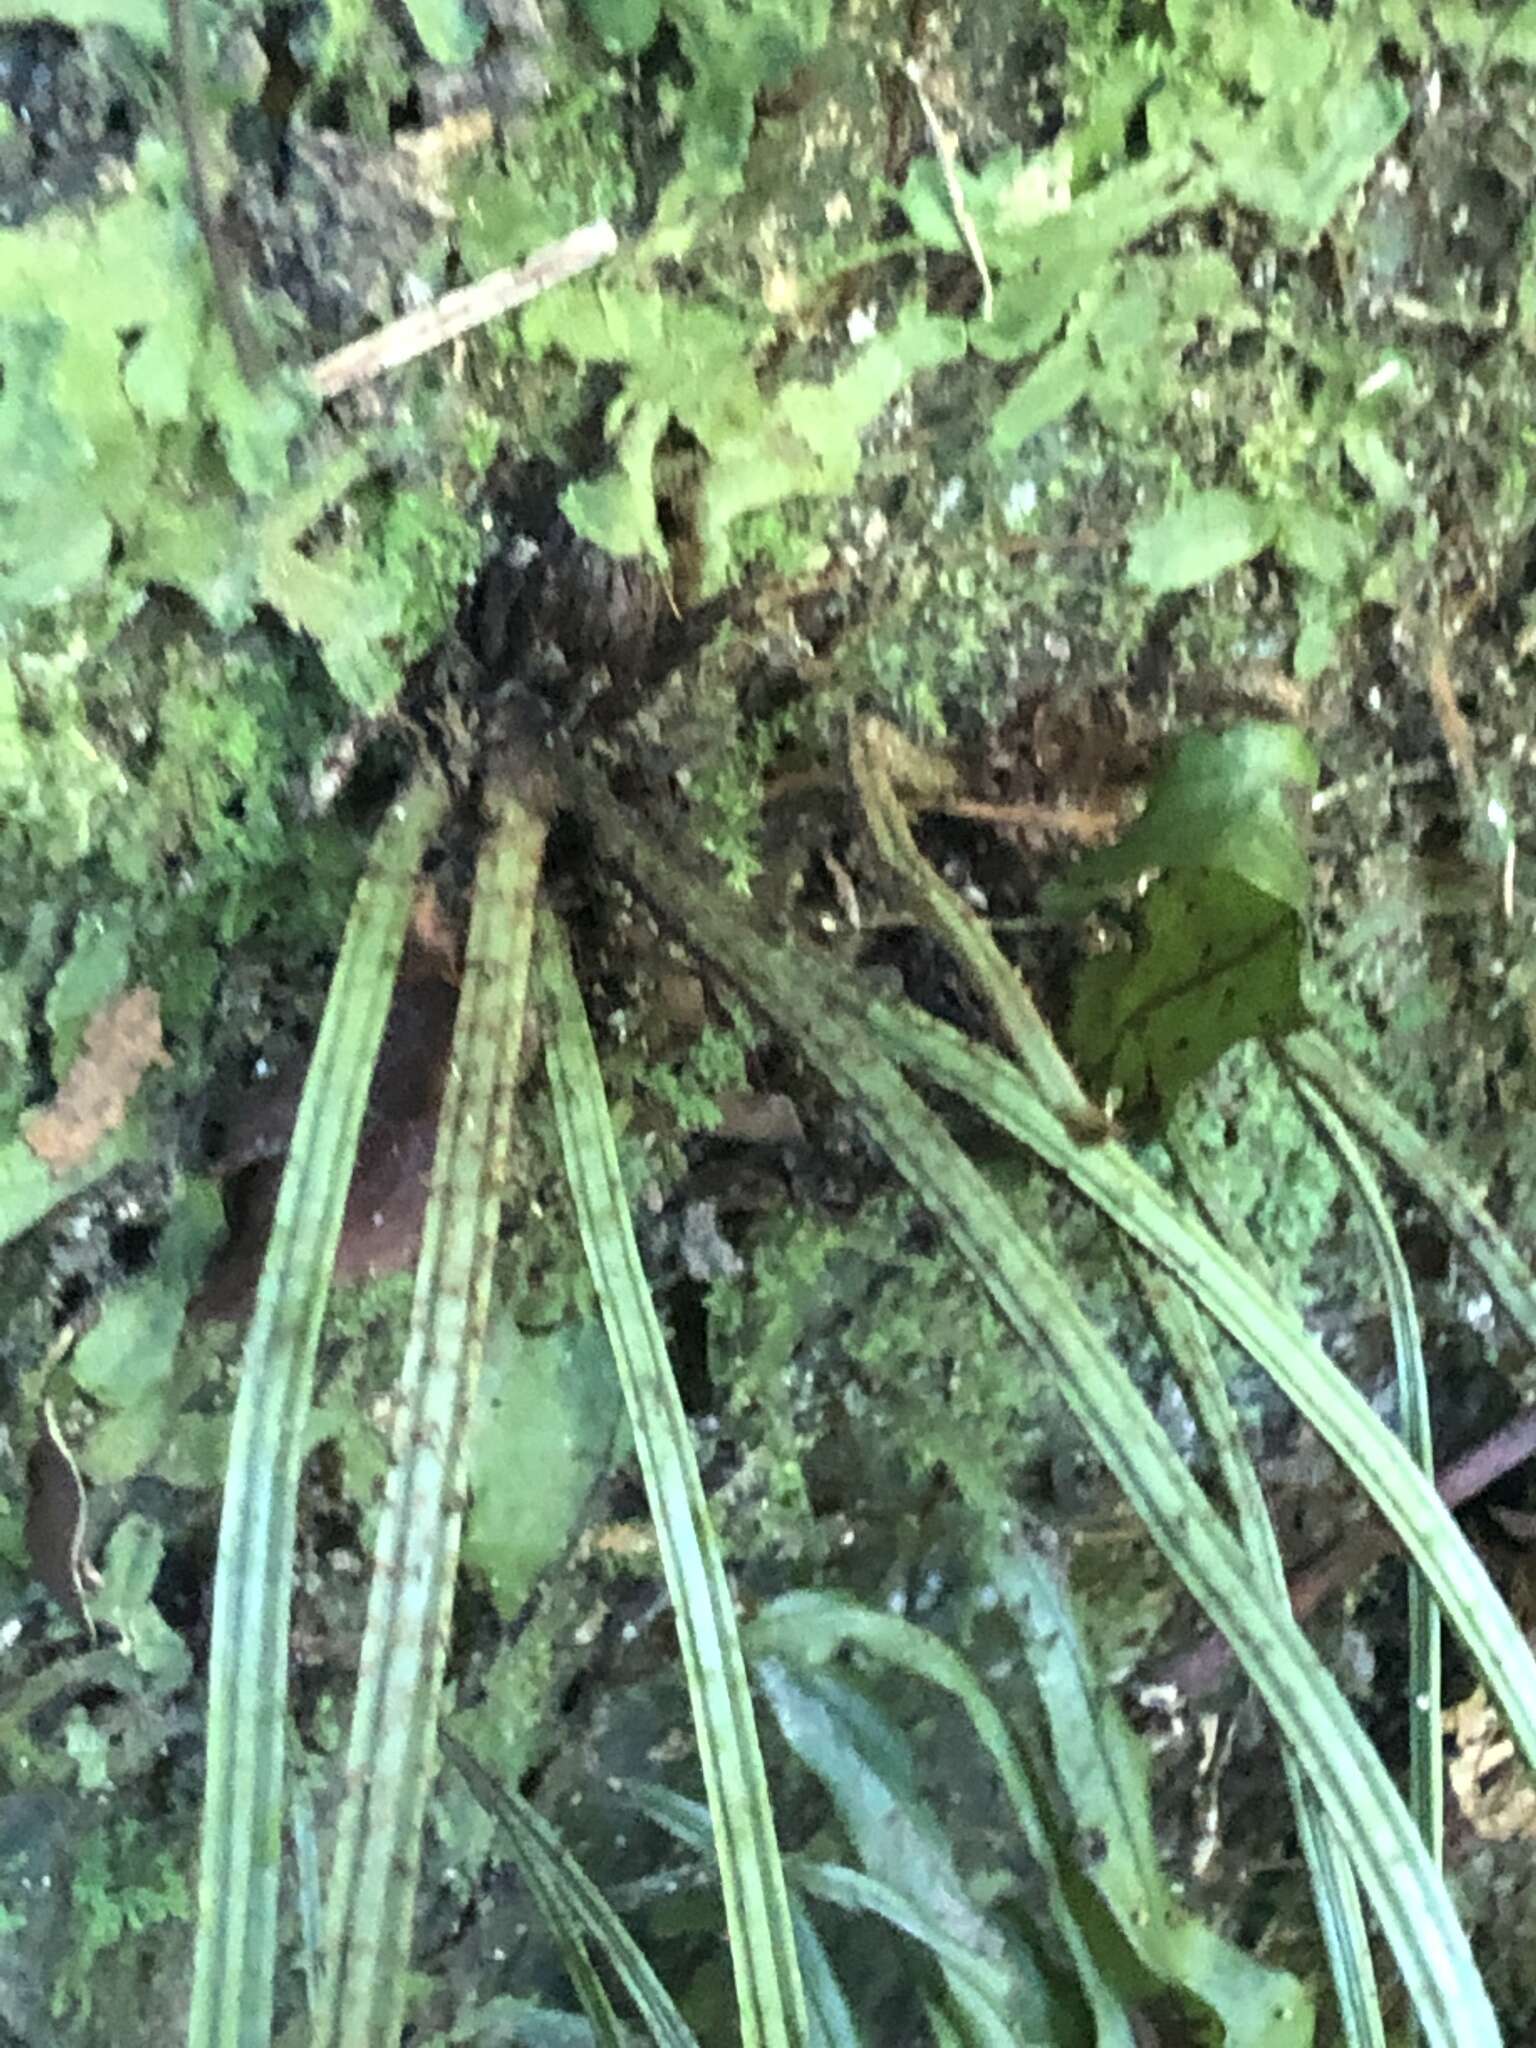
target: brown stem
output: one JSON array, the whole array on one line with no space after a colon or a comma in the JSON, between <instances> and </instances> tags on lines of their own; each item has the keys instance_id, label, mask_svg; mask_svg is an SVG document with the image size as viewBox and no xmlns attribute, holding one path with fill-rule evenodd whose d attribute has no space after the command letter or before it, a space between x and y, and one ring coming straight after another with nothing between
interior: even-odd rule
<instances>
[{"instance_id":1,"label":"brown stem","mask_svg":"<svg viewBox=\"0 0 1536 2048\"><path fill-rule=\"evenodd\" d=\"M1436 1476L1437 1490L1446 1507L1454 1509L1471 1500L1536 1453L1536 1409L1525 1409ZM1307 1618L1328 1594L1360 1576L1381 1558L1400 1548L1396 1533L1376 1522L1353 1533L1323 1558L1290 1574L1288 1584L1293 1614L1299 1622ZM1195 1700L1211 1692L1222 1678L1234 1654L1226 1638L1213 1632L1191 1649L1157 1667L1152 1683L1171 1686L1186 1699Z\"/></svg>"}]
</instances>

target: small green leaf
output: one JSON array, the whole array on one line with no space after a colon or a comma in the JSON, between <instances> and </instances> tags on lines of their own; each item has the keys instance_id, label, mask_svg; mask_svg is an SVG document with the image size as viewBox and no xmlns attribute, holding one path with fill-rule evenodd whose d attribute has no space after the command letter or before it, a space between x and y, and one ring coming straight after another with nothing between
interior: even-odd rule
<instances>
[{"instance_id":1,"label":"small green leaf","mask_svg":"<svg viewBox=\"0 0 1536 2048\"><path fill-rule=\"evenodd\" d=\"M617 467L598 478L570 484L561 496L561 508L577 533L619 557L642 556L664 566L668 557L657 517L652 468L656 446L666 426L668 414L665 405L638 404L619 441Z\"/></svg>"},{"instance_id":2,"label":"small green leaf","mask_svg":"<svg viewBox=\"0 0 1536 2048\"><path fill-rule=\"evenodd\" d=\"M1082 336L1071 330L1065 340L1047 354L1035 368L1007 397L994 416L989 443L994 456L1009 456L1036 433L1071 410L1089 387L1093 368Z\"/></svg>"},{"instance_id":3,"label":"small green leaf","mask_svg":"<svg viewBox=\"0 0 1536 2048\"><path fill-rule=\"evenodd\" d=\"M654 38L660 19L660 0L579 0L580 9L593 31L608 48L618 54L629 55L643 50Z\"/></svg>"},{"instance_id":4,"label":"small green leaf","mask_svg":"<svg viewBox=\"0 0 1536 2048\"><path fill-rule=\"evenodd\" d=\"M128 1655L153 1681L171 1691L185 1684L192 1674L192 1657L179 1636L168 1626L151 1598L164 1554L164 1538L158 1526L140 1514L130 1514L118 1525L109 1542L102 1570L102 1584L90 1603L96 1619L121 1632Z\"/></svg>"},{"instance_id":5,"label":"small green leaf","mask_svg":"<svg viewBox=\"0 0 1536 2048\"><path fill-rule=\"evenodd\" d=\"M294 547L268 547L264 550L260 581L263 595L295 629L307 633L316 641L335 686L348 701L371 715L386 709L404 680L384 643L399 628L401 598L359 554L338 548L320 556L304 556Z\"/></svg>"},{"instance_id":6,"label":"small green leaf","mask_svg":"<svg viewBox=\"0 0 1536 2048\"><path fill-rule=\"evenodd\" d=\"M1020 237L1043 221L1066 211L1072 202L1073 155L1070 137L1065 136L1027 160L1018 146L995 153L973 174L960 164L953 173L988 258L1005 260L1012 252L1011 238ZM947 181L938 157L930 152L915 159L901 193L901 203L917 235L931 246L957 254L965 251Z\"/></svg>"},{"instance_id":7,"label":"small green leaf","mask_svg":"<svg viewBox=\"0 0 1536 2048\"><path fill-rule=\"evenodd\" d=\"M1159 1127L1183 1090L1242 1038L1277 1038L1307 1021L1299 987L1310 881L1304 833L1319 768L1308 742L1295 728L1248 721L1223 734L1193 733L1182 738L1139 820L1116 846L1081 859L1069 883L1048 899L1059 913L1158 869L1163 871L1136 905L1133 946L1088 959L1077 974L1069 1035L1073 1052L1093 1095L1119 1091L1122 1113L1134 1124Z\"/></svg>"},{"instance_id":8,"label":"small green leaf","mask_svg":"<svg viewBox=\"0 0 1536 2048\"><path fill-rule=\"evenodd\" d=\"M467 65L476 56L483 38L483 29L471 21L459 0L405 0L406 9L427 56L435 63L451 67Z\"/></svg>"},{"instance_id":9,"label":"small green leaf","mask_svg":"<svg viewBox=\"0 0 1536 2048\"><path fill-rule=\"evenodd\" d=\"M76 1058L87 1023L127 985L132 926L127 913L84 913L74 933L70 951L54 979L45 1002L45 1016L51 1035L51 1066L55 1082L62 1082Z\"/></svg>"},{"instance_id":10,"label":"small green leaf","mask_svg":"<svg viewBox=\"0 0 1536 2048\"><path fill-rule=\"evenodd\" d=\"M1132 546L1128 567L1130 579L1157 594L1185 589L1208 581L1256 555L1273 537L1274 517L1253 500L1227 488L1194 492L1132 529Z\"/></svg>"},{"instance_id":11,"label":"small green leaf","mask_svg":"<svg viewBox=\"0 0 1536 2048\"><path fill-rule=\"evenodd\" d=\"M224 1231L224 1213L218 1190L210 1180L193 1180L186 1185L159 1242L152 1270L141 1280L108 1296L97 1322L80 1340L70 1358L70 1376L83 1391L115 1408L136 1407L151 1398L170 1376L188 1301L200 1277L207 1256Z\"/></svg>"},{"instance_id":12,"label":"small green leaf","mask_svg":"<svg viewBox=\"0 0 1536 2048\"><path fill-rule=\"evenodd\" d=\"M168 18L164 0L45 0L0 0L0 22L30 23L44 17L67 29L118 28L156 51L165 51L168 41Z\"/></svg>"},{"instance_id":13,"label":"small green leaf","mask_svg":"<svg viewBox=\"0 0 1536 2048\"><path fill-rule=\"evenodd\" d=\"M609 1466L623 1405L607 1337L600 1322L577 1323L537 1337L521 1333L511 1315L502 1315L490 1330L470 1439L469 1480L472 1498L462 1544L463 1561L486 1574L495 1603L506 1618L513 1619L545 1568L571 1540L593 1488Z\"/></svg>"}]
</instances>

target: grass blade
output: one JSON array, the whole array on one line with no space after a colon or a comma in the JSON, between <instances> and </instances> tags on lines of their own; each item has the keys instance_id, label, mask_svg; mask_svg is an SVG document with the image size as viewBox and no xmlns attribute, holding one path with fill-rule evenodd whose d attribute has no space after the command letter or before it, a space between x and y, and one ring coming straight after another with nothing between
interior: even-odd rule
<instances>
[{"instance_id":1,"label":"grass blade","mask_svg":"<svg viewBox=\"0 0 1536 2048\"><path fill-rule=\"evenodd\" d=\"M305 1084L243 1357L222 1509L214 1597L195 1961L189 2028L190 2048L269 2048L275 1951L292 1552L303 1432L311 1397L315 1350L371 1075L389 1005L418 863L445 804L439 790L422 782L396 805L379 833L348 924Z\"/></svg>"},{"instance_id":2,"label":"grass blade","mask_svg":"<svg viewBox=\"0 0 1536 2048\"><path fill-rule=\"evenodd\" d=\"M1175 1570L1231 1641L1347 1843L1431 2040L1442 2048L1489 2048L1500 2039L1497 2023L1446 1891L1399 1796L1330 1677L1290 1618L1270 1613L1251 1568L1174 1452L1139 1394L1049 1262L1015 1228L1011 1211L907 1083L851 1009L844 985L814 960L763 941L737 907L724 908L717 887L694 879L651 819L640 834L592 777L576 769L601 844L852 1103L869 1132L934 1213L1012 1325L1054 1363L1063 1396ZM1042 1152L1041 1121L1055 1133L1054 1163L1103 1158L1112 1148L1077 1144L1014 1067L921 1020L887 1009L885 1031L927 1076L957 1090ZM1353 1389L1347 1389L1351 1424L1363 1415L1411 1484L1394 1506L1452 1584L1482 1647L1499 1634L1479 1604L1491 1598L1514 1640L1514 1670L1523 1675L1532 1660L1439 1502ZM1196 1272L1180 1273L1194 1287L1207 1262L1204 1246L1189 1245ZM1128 1219L1162 1242L1139 1206L1120 1202ZM1125 1167L1116 1155L1110 1190L1123 1197ZM1273 1324L1277 1310L1268 1303L1247 1322ZM1022 1096L1030 1115L1013 1110L1014 1095ZM1159 1194L1159 1213L1178 1214ZM1478 1582L1462 1584L1468 1565Z\"/></svg>"},{"instance_id":3,"label":"grass blade","mask_svg":"<svg viewBox=\"0 0 1536 2048\"><path fill-rule=\"evenodd\" d=\"M1474 1194L1446 1163L1440 1153L1372 1085L1364 1074L1317 1032L1303 1032L1289 1038L1279 1050L1280 1063L1292 1074L1304 1076L1328 1101L1365 1143L1419 1190L1440 1215L1518 1331L1536 1354L1536 1276ZM1529 1394L1536 1383L1528 1377L1521 1390Z\"/></svg>"},{"instance_id":4,"label":"grass blade","mask_svg":"<svg viewBox=\"0 0 1536 2048\"><path fill-rule=\"evenodd\" d=\"M301 1957L309 2013L312 2017L318 2006L323 1965L323 1916L319 1852L312 1796L303 1774L294 1772L289 1795L290 1834L293 1848L300 1929Z\"/></svg>"},{"instance_id":5,"label":"grass blade","mask_svg":"<svg viewBox=\"0 0 1536 2048\"><path fill-rule=\"evenodd\" d=\"M490 1302L491 1271L509 1150L513 1099L524 1024L535 898L545 835L544 817L506 783L490 793L491 829L478 862L464 973L417 1274L390 1469L377 1539L346 1768L346 1783L327 1897L327 1965L313 2038L318 2048L399 2048L423 1815L433 1773L439 1697L462 1521L465 1451Z\"/></svg>"},{"instance_id":6,"label":"grass blade","mask_svg":"<svg viewBox=\"0 0 1536 2048\"><path fill-rule=\"evenodd\" d=\"M1433 1437L1421 1336L1410 1276L1383 1193L1359 1145L1330 1101L1299 1072L1292 1078L1304 1104L1333 1148L1357 1196L1384 1287L1393 1335L1402 1436L1407 1452L1432 1485L1435 1471ZM1408 1576L1410 1670L1408 1692L1410 1741L1409 1802L1433 1859L1444 1862L1444 1773L1441 1731L1442 1694L1440 1613L1430 1586L1419 1569L1410 1566Z\"/></svg>"},{"instance_id":7,"label":"grass blade","mask_svg":"<svg viewBox=\"0 0 1536 2048\"><path fill-rule=\"evenodd\" d=\"M595 1049L563 936L547 913L540 920L538 991L546 1022L546 1058L564 1157L586 1251L625 1394L674 1610L719 1860L744 2048L772 2048L806 2041L807 2020L773 1819L731 1594L693 1452L693 1447L635 1241Z\"/></svg>"},{"instance_id":8,"label":"grass blade","mask_svg":"<svg viewBox=\"0 0 1536 2048\"><path fill-rule=\"evenodd\" d=\"M1137 1287L1182 1378L1236 1514L1239 1538L1276 1614L1290 1612L1284 1566L1257 1472L1248 1451L1224 1380L1211 1353L1202 1324L1187 1296L1144 1252L1127 1252ZM1341 1841L1292 1754L1285 1751L1283 1765L1303 1856L1308 1870L1348 2048L1384 2048L1384 2031L1374 1965L1357 1880Z\"/></svg>"},{"instance_id":9,"label":"grass blade","mask_svg":"<svg viewBox=\"0 0 1536 2048\"><path fill-rule=\"evenodd\" d=\"M560 1841L558 1834L526 1800L502 1787L458 1740L444 1733L441 1746L483 1807L504 1826L515 1858L550 1929L560 1941L568 1969L600 2044L622 2042L622 2030L585 1950L588 1940L602 1949L658 2048L699 2048L695 2038L644 1955L607 1900Z\"/></svg>"}]
</instances>

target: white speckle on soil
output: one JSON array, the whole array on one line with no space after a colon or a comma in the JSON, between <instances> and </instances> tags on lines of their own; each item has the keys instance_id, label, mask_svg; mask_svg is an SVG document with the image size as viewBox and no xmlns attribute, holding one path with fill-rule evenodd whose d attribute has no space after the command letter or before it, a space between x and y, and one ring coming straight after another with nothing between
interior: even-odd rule
<instances>
[{"instance_id":1,"label":"white speckle on soil","mask_svg":"<svg viewBox=\"0 0 1536 2048\"><path fill-rule=\"evenodd\" d=\"M1019 526L1034 513L1038 503L1038 489L1033 479L1025 478L1015 483L1009 490L1005 504L1005 517L1009 526Z\"/></svg>"}]
</instances>

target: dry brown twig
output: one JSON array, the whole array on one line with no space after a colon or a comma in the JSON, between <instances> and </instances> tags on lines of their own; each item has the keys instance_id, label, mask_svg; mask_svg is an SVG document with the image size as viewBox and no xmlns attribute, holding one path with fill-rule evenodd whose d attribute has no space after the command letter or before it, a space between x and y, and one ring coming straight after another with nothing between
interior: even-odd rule
<instances>
[{"instance_id":1,"label":"dry brown twig","mask_svg":"<svg viewBox=\"0 0 1536 2048\"><path fill-rule=\"evenodd\" d=\"M403 316L320 359L308 371L309 382L320 398L331 398L452 341L591 268L617 249L616 233L607 221L597 221L539 249L521 265L496 271L473 284L444 294L430 305Z\"/></svg>"}]
</instances>

